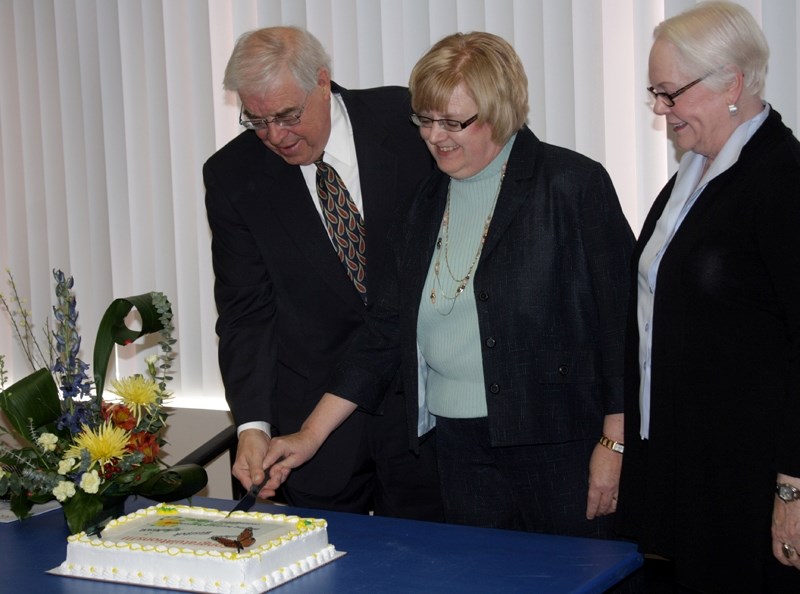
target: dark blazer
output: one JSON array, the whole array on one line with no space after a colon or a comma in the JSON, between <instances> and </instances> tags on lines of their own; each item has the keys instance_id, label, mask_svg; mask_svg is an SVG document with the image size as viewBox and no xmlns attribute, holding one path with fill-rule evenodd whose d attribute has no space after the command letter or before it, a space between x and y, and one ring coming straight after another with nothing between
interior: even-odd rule
<instances>
[{"instance_id":1,"label":"dark blazer","mask_svg":"<svg viewBox=\"0 0 800 594\"><path fill-rule=\"evenodd\" d=\"M764 565L778 565L772 559L770 530L776 472L800 477L800 183L800 144L774 110L743 148L737 162L707 185L675 234L659 266L653 318L650 439L640 440L639 380L636 278L639 257L666 205L675 182L674 176L656 199L645 222L633 258L626 359L625 448L618 513L619 531L640 541L645 551L675 559L679 580L692 589L719 592L765 592ZM789 568L795 587L783 591L800 591L800 573Z\"/></svg>"},{"instance_id":2,"label":"dark blazer","mask_svg":"<svg viewBox=\"0 0 800 594\"><path fill-rule=\"evenodd\" d=\"M228 402L236 424L252 421L268 421L282 434L296 432L325 391L333 366L365 318L365 307L333 249L298 166L290 165L271 151L250 131L245 131L211 157L204 167L207 214L212 233L212 252L215 275L215 296L218 312L219 360ZM399 87L349 91L333 84L333 93L341 93L352 124L360 176L367 239L368 287L374 287L382 278L386 236L398 205L432 169L432 159L409 117L411 110L407 89ZM323 495L339 491L350 476L353 463L362 446L364 414L353 415L330 438L311 462L293 472L293 485L304 491Z\"/></svg>"},{"instance_id":3,"label":"dark blazer","mask_svg":"<svg viewBox=\"0 0 800 594\"><path fill-rule=\"evenodd\" d=\"M607 173L600 164L571 151L540 142L526 126L517 134L484 248L471 286L477 302L491 442L497 446L547 443L600 437L604 414L622 412L623 344L628 265L633 238ZM396 365L401 361L409 418L417 419L417 376L416 331L418 309L445 206L449 177L437 170L420 188L401 226L402 233L392 244L392 271L365 328L361 348L351 353L339 370L332 392L372 409L377 405L376 396L391 378ZM416 442L415 425L411 423L410 443Z\"/></svg>"}]
</instances>

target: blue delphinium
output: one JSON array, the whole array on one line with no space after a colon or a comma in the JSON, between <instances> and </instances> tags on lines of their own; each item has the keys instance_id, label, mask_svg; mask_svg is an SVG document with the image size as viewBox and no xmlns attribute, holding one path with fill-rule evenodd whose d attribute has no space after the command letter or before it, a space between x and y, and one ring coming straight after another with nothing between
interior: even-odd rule
<instances>
[{"instance_id":1,"label":"blue delphinium","mask_svg":"<svg viewBox=\"0 0 800 594\"><path fill-rule=\"evenodd\" d=\"M58 422L59 429L68 428L72 434L80 433L82 425L93 425L92 419L99 418L92 409L96 404L91 397L92 384L87 374L89 365L80 359L81 338L77 328L78 315L75 296L72 290L74 282L72 277L67 277L61 270L54 270L53 274L56 281L56 293L58 305L53 308L56 327L53 333L57 356L52 369L58 380L65 406L65 412Z\"/></svg>"},{"instance_id":2,"label":"blue delphinium","mask_svg":"<svg viewBox=\"0 0 800 594\"><path fill-rule=\"evenodd\" d=\"M97 418L90 403L86 403L71 401L71 405L68 408L57 421L57 426L59 430L68 429L70 433L74 435L80 433L84 425L91 427L97 426L95 420Z\"/></svg>"}]
</instances>

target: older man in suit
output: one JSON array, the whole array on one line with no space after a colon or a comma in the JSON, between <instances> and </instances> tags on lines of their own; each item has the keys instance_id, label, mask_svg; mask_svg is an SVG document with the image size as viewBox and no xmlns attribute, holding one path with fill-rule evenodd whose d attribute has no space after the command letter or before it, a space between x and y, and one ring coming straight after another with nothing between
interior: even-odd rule
<instances>
[{"instance_id":1,"label":"older man in suit","mask_svg":"<svg viewBox=\"0 0 800 594\"><path fill-rule=\"evenodd\" d=\"M410 119L409 91L397 86L351 92L331 82L329 60L319 41L301 28L277 27L248 32L238 40L226 69L224 88L238 92L242 105L240 121L246 130L209 159L203 168L208 218L213 235L212 248L218 314L219 360L227 399L240 434L234 473L246 488L261 481L271 432L285 434L297 431L324 392L334 366L365 319L366 308L381 283L384 242L396 210L432 167L432 160ZM385 396L383 409L376 415L359 411L340 426L314 458L294 473L283 489L288 502L297 506L435 520L442 519L433 440L423 439L418 452L409 450L403 397L396 383Z\"/></svg>"}]
</instances>

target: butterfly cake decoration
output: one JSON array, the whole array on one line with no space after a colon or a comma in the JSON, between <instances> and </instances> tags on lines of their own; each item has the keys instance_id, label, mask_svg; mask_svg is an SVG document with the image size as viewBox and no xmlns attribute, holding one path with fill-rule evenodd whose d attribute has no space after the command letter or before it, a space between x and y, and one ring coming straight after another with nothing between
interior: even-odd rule
<instances>
[{"instance_id":1,"label":"butterfly cake decoration","mask_svg":"<svg viewBox=\"0 0 800 594\"><path fill-rule=\"evenodd\" d=\"M243 530L235 539L218 536L212 536L211 539L228 548L235 548L240 554L244 549L253 545L256 541L254 537L252 528L248 527Z\"/></svg>"}]
</instances>

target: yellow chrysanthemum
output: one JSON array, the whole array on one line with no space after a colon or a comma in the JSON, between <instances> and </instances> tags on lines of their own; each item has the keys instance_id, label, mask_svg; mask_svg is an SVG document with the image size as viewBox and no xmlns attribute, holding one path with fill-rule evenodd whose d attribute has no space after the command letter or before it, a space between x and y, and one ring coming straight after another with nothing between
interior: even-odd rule
<instances>
[{"instance_id":1,"label":"yellow chrysanthemum","mask_svg":"<svg viewBox=\"0 0 800 594\"><path fill-rule=\"evenodd\" d=\"M80 458L83 450L87 451L91 459L91 467L98 463L103 466L111 461L122 457L126 452L126 447L130 438L130 433L115 426L108 421L94 430L84 425L82 432L75 438L74 443L66 453L64 457Z\"/></svg>"},{"instance_id":2,"label":"yellow chrysanthemum","mask_svg":"<svg viewBox=\"0 0 800 594\"><path fill-rule=\"evenodd\" d=\"M158 403L159 394L158 384L153 380L140 375L136 375L118 380L112 380L111 385L111 391L120 396L125 403L138 419L141 419L141 408L147 408Z\"/></svg>"}]
</instances>

